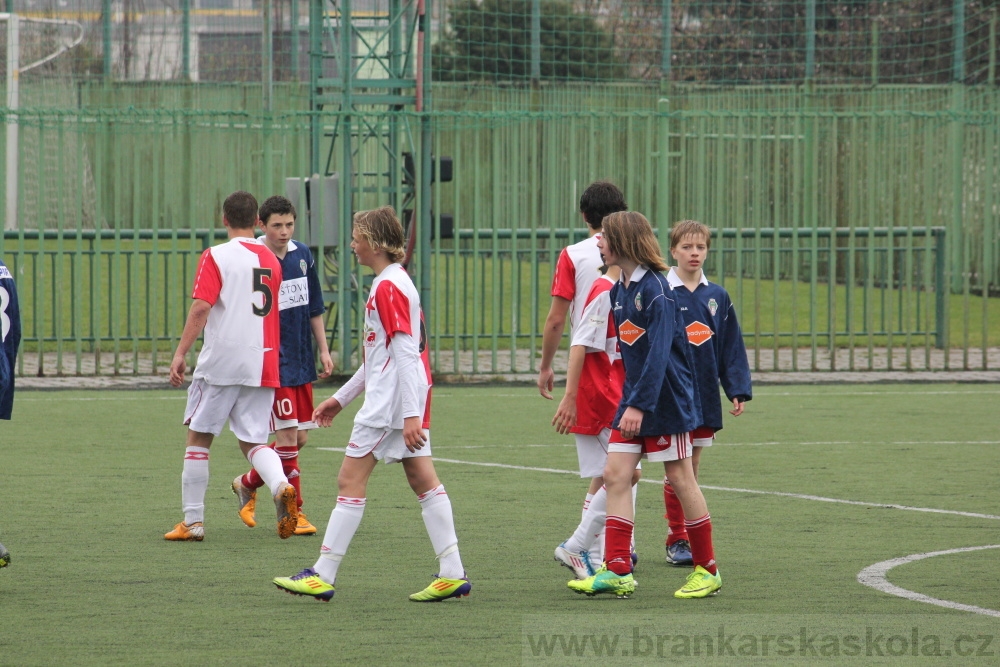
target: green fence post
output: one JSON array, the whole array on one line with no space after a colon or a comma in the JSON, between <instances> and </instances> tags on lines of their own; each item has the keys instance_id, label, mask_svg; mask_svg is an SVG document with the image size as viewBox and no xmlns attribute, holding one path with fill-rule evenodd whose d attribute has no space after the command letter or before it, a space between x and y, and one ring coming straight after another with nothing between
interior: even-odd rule
<instances>
[{"instance_id":1,"label":"green fence post","mask_svg":"<svg viewBox=\"0 0 1000 667\"><path fill-rule=\"evenodd\" d=\"M949 281L946 272L946 262L947 234L944 228L932 230L935 240L935 287L936 337L936 347L945 351L947 356L948 334L948 321L946 315L947 294L950 289Z\"/></svg>"}]
</instances>

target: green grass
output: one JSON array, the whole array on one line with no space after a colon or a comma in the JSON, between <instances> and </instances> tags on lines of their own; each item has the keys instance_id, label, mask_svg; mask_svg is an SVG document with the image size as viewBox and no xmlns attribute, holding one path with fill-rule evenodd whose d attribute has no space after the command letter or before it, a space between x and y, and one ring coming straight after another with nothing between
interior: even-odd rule
<instances>
[{"instance_id":1,"label":"green grass","mask_svg":"<svg viewBox=\"0 0 1000 667\"><path fill-rule=\"evenodd\" d=\"M877 385L873 386L760 387L745 416L731 420L703 461L701 478L713 517L715 545L726 587L718 597L700 602L673 599L685 573L662 563L662 500L658 483L640 485L637 523L639 590L630 601L576 596L566 588L567 572L551 561L551 551L576 525L585 484L571 472L577 463L571 441L548 426L555 404L539 398L534 388L441 386L435 391L433 445L436 464L454 506L463 560L474 585L471 597L421 607L406 600L437 571L416 503L399 466L379 466L372 477L365 519L342 566L336 598L328 605L280 593L269 583L272 577L292 574L316 561L321 537L279 540L265 517L253 531L239 523L228 482L246 466L229 431L213 445L205 540L201 543L167 543L161 535L181 518L179 488L184 432L181 422L183 391L118 391L18 392L13 422L3 423L4 464L0 470L0 539L13 553L13 564L0 573L0 662L13 665L424 664L579 664L582 658L534 655L527 639L568 630L614 632L627 647L638 627L646 634L725 625L759 632L807 624L811 631L902 624L949 637L964 631L995 632L995 619L894 597L856 583L857 572L879 561L925 552L997 543L997 519L826 502L769 494L773 492L1000 515L996 428L985 428L1000 390L988 385ZM998 609L995 549L931 558L894 568L888 579L899 586L945 600ZM315 432L301 457L305 508L322 533L336 496L335 479L342 454L324 449L345 445L353 409L328 429ZM658 480L658 466L646 464L646 479ZM475 462L550 470L476 466ZM843 653L830 664L852 664ZM627 664L649 662L638 653Z\"/></svg>"}]
</instances>

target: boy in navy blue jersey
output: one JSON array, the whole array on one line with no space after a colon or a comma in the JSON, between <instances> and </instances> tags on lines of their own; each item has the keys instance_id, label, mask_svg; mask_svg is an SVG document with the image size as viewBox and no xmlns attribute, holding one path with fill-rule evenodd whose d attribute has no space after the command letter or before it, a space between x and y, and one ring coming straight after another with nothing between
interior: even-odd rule
<instances>
[{"instance_id":1,"label":"boy in navy blue jersey","mask_svg":"<svg viewBox=\"0 0 1000 667\"><path fill-rule=\"evenodd\" d=\"M708 281L702 269L712 240L708 226L696 221L687 220L675 223L670 235L670 253L678 265L671 268L667 278L680 309L694 361L703 414L702 424L692 433L693 444L692 469L697 478L702 448L712 444L715 433L723 428L723 410L719 393L719 382L733 407L729 414L739 416L752 396L750 369L740 327L730 297L724 288ZM669 479L664 476L664 498L668 531L666 539L666 559L669 564L677 566L691 565L692 559L684 512Z\"/></svg>"},{"instance_id":2,"label":"boy in navy blue jersey","mask_svg":"<svg viewBox=\"0 0 1000 667\"><path fill-rule=\"evenodd\" d=\"M280 457L285 475L296 490L299 512L294 535L314 535L317 531L301 511L302 499L298 453L307 441L308 430L317 427L312 419L313 407L312 384L317 378L312 342L316 343L323 369L317 376L325 378L332 372L333 364L328 348L323 317L325 306L314 259L308 247L292 240L296 216L295 208L286 197L274 196L264 201L259 210L259 219L264 235L257 240L270 249L281 263L283 279L278 296L280 331L279 369L280 385L275 391L271 417L271 431L275 433L275 441L271 445ZM234 480L232 487L237 497L240 518L249 527L255 527L256 489L263 485L263 481L254 469Z\"/></svg>"},{"instance_id":3,"label":"boy in navy blue jersey","mask_svg":"<svg viewBox=\"0 0 1000 667\"><path fill-rule=\"evenodd\" d=\"M687 515L696 518L689 527L696 568L675 596L681 598L699 598L714 594L722 587L712 548L710 515L691 468L691 433L703 420L693 369L693 358L679 310L670 287L661 272L667 268L648 220L637 212L621 212L608 215L603 222L603 234L597 245L607 264L621 267L621 278L611 289L610 298L625 374L621 403L613 422L604 477L607 499L605 565L592 578L568 582L571 589L584 594L611 593L623 598L635 591L630 554L630 543L634 524L630 490L632 473L641 458L663 462Z\"/></svg>"},{"instance_id":4,"label":"boy in navy blue jersey","mask_svg":"<svg viewBox=\"0 0 1000 667\"><path fill-rule=\"evenodd\" d=\"M11 419L14 390L14 372L17 353L21 337L21 329L18 298L13 277L7 266L0 259L0 419Z\"/></svg>"},{"instance_id":5,"label":"boy in navy blue jersey","mask_svg":"<svg viewBox=\"0 0 1000 667\"><path fill-rule=\"evenodd\" d=\"M4 263L0 259L0 419L11 420L14 389L14 368L21 336L21 328L17 293L12 274ZM10 552L0 543L0 568L6 567L10 562Z\"/></svg>"}]
</instances>

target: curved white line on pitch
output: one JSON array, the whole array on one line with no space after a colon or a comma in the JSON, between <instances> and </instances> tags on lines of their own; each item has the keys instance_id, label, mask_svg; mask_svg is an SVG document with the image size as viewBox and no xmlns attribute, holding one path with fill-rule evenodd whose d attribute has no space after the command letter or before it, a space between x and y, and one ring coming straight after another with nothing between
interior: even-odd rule
<instances>
[{"instance_id":1,"label":"curved white line on pitch","mask_svg":"<svg viewBox=\"0 0 1000 667\"><path fill-rule=\"evenodd\" d=\"M938 599L891 584L887 579L887 572L896 566L936 556L975 551L1000 548L1000 545L985 545L987 546L968 547L910 555L880 562L865 568L858 574L857 579L859 583L889 594L911 600L948 608L1000 618L1000 611Z\"/></svg>"},{"instance_id":2,"label":"curved white line on pitch","mask_svg":"<svg viewBox=\"0 0 1000 667\"><path fill-rule=\"evenodd\" d=\"M961 511L849 500L786 492L757 490L750 489L707 485L700 485L700 488L728 492L778 496L823 502L889 509L954 515L981 519L1000 520L1000 515L996 515ZM447 463L527 471L573 475L578 476L579 471L539 467L524 466L500 463L467 461L433 456L434 461ZM317 450L340 452L346 452L345 448L327 447L318 447ZM662 485L662 477L655 479L641 479L640 482Z\"/></svg>"}]
</instances>

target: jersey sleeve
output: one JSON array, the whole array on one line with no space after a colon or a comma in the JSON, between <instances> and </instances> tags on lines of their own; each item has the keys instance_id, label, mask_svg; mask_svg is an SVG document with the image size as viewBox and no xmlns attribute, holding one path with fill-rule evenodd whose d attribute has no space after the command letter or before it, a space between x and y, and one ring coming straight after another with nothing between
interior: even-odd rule
<instances>
[{"instance_id":1,"label":"jersey sleeve","mask_svg":"<svg viewBox=\"0 0 1000 667\"><path fill-rule=\"evenodd\" d=\"M609 292L607 290L599 291L593 289L583 312L579 323L573 333L572 345L581 345L591 349L602 350L606 349L606 342L609 337L609 325L611 327L610 336L614 337L615 333L610 318L611 308Z\"/></svg>"},{"instance_id":2,"label":"jersey sleeve","mask_svg":"<svg viewBox=\"0 0 1000 667\"><path fill-rule=\"evenodd\" d=\"M574 299L576 291L575 267L565 247L561 252L557 261L551 292L551 296L563 298L570 301Z\"/></svg>"},{"instance_id":3,"label":"jersey sleeve","mask_svg":"<svg viewBox=\"0 0 1000 667\"><path fill-rule=\"evenodd\" d=\"M735 309L727 294L724 304L726 307L725 314L720 320L718 365L720 382L729 400L739 397L743 400L751 400L752 396L751 375L749 363L740 325L737 318Z\"/></svg>"},{"instance_id":4,"label":"jersey sleeve","mask_svg":"<svg viewBox=\"0 0 1000 667\"><path fill-rule=\"evenodd\" d=\"M377 287L375 297L375 305L383 328L386 334L387 341L392 340L396 333L402 333L412 337L413 331L410 320L410 309L409 300L404 293L397 288L390 280L383 280Z\"/></svg>"},{"instance_id":5,"label":"jersey sleeve","mask_svg":"<svg viewBox=\"0 0 1000 667\"><path fill-rule=\"evenodd\" d=\"M309 301L308 310L310 318L323 314L326 308L323 296L323 291L318 276L315 258L310 253L309 258L309 265L307 269L307 280L309 292Z\"/></svg>"},{"instance_id":6,"label":"jersey sleeve","mask_svg":"<svg viewBox=\"0 0 1000 667\"><path fill-rule=\"evenodd\" d=\"M222 290L222 280L221 273L209 248L202 253L196 272L191 298L203 300L214 306Z\"/></svg>"},{"instance_id":7,"label":"jersey sleeve","mask_svg":"<svg viewBox=\"0 0 1000 667\"><path fill-rule=\"evenodd\" d=\"M365 381L365 366L363 363L355 373L333 396L343 408L345 407L356 398L364 391Z\"/></svg>"}]
</instances>

